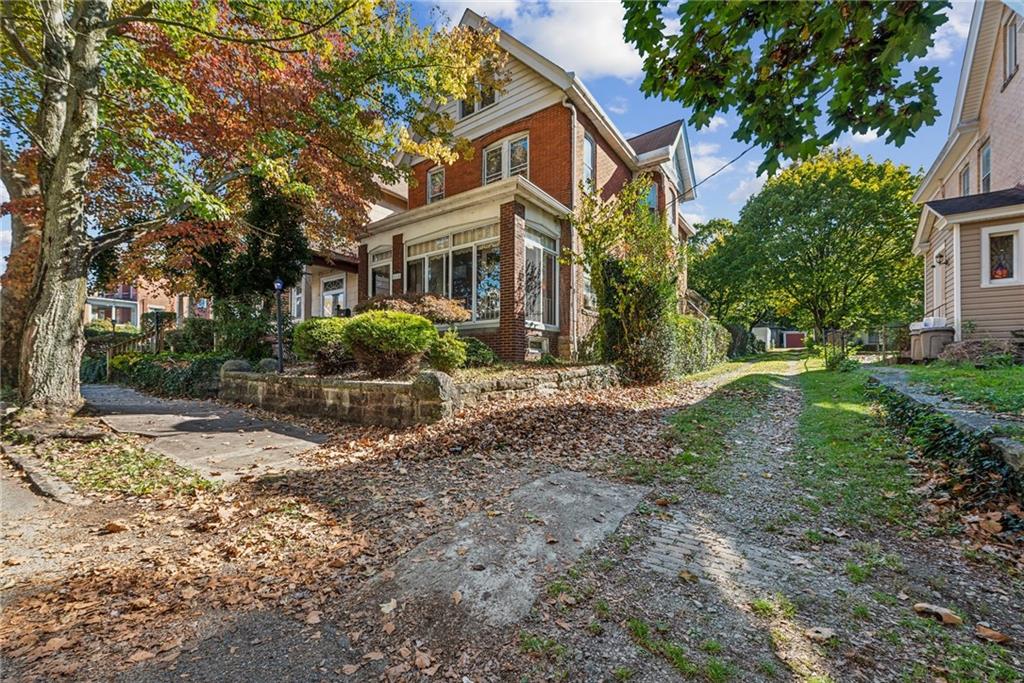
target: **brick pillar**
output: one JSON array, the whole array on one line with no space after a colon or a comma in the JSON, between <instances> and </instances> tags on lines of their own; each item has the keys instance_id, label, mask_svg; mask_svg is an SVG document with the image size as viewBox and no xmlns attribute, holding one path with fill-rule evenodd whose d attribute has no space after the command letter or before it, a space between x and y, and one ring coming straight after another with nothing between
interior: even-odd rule
<instances>
[{"instance_id":1,"label":"brick pillar","mask_svg":"<svg viewBox=\"0 0 1024 683\"><path fill-rule=\"evenodd\" d=\"M560 258L558 284L559 332L556 353L560 358L569 359L573 357L578 341L575 337L576 333L574 324L579 305L579 296L575 274L578 268L576 264L571 262L562 262ZM562 218L559 222L561 228L560 235L560 245L563 251L575 251L571 222Z\"/></svg>"},{"instance_id":2,"label":"brick pillar","mask_svg":"<svg viewBox=\"0 0 1024 683\"><path fill-rule=\"evenodd\" d=\"M366 244L361 244L358 248L358 268L357 279L358 301L361 302L369 298L369 287L368 283L369 273L369 265L368 250Z\"/></svg>"},{"instance_id":3,"label":"brick pillar","mask_svg":"<svg viewBox=\"0 0 1024 683\"><path fill-rule=\"evenodd\" d=\"M499 236L501 257L500 266L500 311L497 350L499 356L502 360L510 362L521 362L525 360L527 350L525 323L525 263L524 243L525 235L525 208L522 204L512 201L500 206Z\"/></svg>"},{"instance_id":4,"label":"brick pillar","mask_svg":"<svg viewBox=\"0 0 1024 683\"><path fill-rule=\"evenodd\" d=\"M392 294L397 295L404 293L404 248L403 234L395 234L392 239L392 284L391 288ZM398 274L397 280L393 275Z\"/></svg>"}]
</instances>

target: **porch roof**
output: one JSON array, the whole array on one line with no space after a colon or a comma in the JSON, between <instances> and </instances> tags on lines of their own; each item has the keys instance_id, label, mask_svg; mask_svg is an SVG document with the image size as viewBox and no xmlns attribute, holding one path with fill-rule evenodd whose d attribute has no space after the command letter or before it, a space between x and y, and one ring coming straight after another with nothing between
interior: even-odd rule
<instances>
[{"instance_id":1,"label":"porch roof","mask_svg":"<svg viewBox=\"0 0 1024 683\"><path fill-rule=\"evenodd\" d=\"M953 198L929 201L925 204L940 216L946 217L1011 206L1018 204L1024 204L1024 187L1016 187L1008 189Z\"/></svg>"}]
</instances>

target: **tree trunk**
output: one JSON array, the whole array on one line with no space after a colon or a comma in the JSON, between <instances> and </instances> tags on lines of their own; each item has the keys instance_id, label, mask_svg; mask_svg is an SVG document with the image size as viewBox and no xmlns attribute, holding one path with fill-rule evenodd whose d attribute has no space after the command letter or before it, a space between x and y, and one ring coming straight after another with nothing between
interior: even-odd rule
<instances>
[{"instance_id":1,"label":"tree trunk","mask_svg":"<svg viewBox=\"0 0 1024 683\"><path fill-rule=\"evenodd\" d=\"M43 2L45 71L55 74L67 74L66 95L62 98L44 89L40 112L39 137L44 146L39 171L43 200L42 246L34 289L32 311L24 327L19 386L22 399L31 406L68 411L80 404L79 370L84 343L83 330L88 268L92 245L86 231L84 210L86 181L97 130L101 75L99 57L112 0L81 0L76 4L74 26L66 27L62 2Z\"/></svg>"}]
</instances>

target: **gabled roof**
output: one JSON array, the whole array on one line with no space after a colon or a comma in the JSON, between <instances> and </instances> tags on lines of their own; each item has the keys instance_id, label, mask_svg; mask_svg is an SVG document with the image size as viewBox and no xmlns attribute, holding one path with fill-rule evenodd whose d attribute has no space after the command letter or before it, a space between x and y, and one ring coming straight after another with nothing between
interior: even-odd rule
<instances>
[{"instance_id":1,"label":"gabled roof","mask_svg":"<svg viewBox=\"0 0 1024 683\"><path fill-rule=\"evenodd\" d=\"M931 201L926 203L926 206L940 216L947 217L1015 205L1024 204L1024 187L1013 188L985 193Z\"/></svg>"},{"instance_id":2,"label":"gabled roof","mask_svg":"<svg viewBox=\"0 0 1024 683\"><path fill-rule=\"evenodd\" d=\"M638 156L648 152L671 146L679 135L680 129L684 122L681 119L674 122L666 124L660 127L633 137L627 140Z\"/></svg>"},{"instance_id":3,"label":"gabled roof","mask_svg":"<svg viewBox=\"0 0 1024 683\"><path fill-rule=\"evenodd\" d=\"M572 72L567 71L506 32L500 31L498 44L514 58L525 64L564 92L568 98L597 128L602 137L609 143L633 171L655 160L639 159L642 155L663 149L674 155L677 150L682 151L683 162L680 166L679 180L682 184L682 196L688 199L694 198L694 178L691 155L685 129L681 120L649 132L653 133L675 125L674 135L664 144L642 151L637 149L624 137L580 79ZM487 20L467 7L459 24L473 28L479 28L488 24Z\"/></svg>"}]
</instances>

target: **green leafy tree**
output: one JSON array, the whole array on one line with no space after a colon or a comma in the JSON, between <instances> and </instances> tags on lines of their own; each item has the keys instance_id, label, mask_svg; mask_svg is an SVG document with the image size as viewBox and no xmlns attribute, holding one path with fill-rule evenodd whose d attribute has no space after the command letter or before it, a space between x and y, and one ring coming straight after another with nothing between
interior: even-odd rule
<instances>
[{"instance_id":1,"label":"green leafy tree","mask_svg":"<svg viewBox=\"0 0 1024 683\"><path fill-rule=\"evenodd\" d=\"M843 132L865 133L873 128L889 142L899 146L920 127L934 123L939 113L934 88L939 79L937 67L919 67L910 74L903 73L910 60L926 55L936 30L946 19L943 11L951 3L933 0L886 2L761 2L698 0L670 3L665 0L625 0L626 39L637 47L644 60L643 92L692 108L690 123L698 129L709 124L715 114L734 110L740 119L733 138L764 148L765 157L758 172L775 173L784 159L806 159L836 142Z\"/></svg>"},{"instance_id":2,"label":"green leafy tree","mask_svg":"<svg viewBox=\"0 0 1024 683\"><path fill-rule=\"evenodd\" d=\"M393 182L402 175L392 162L399 149L442 162L453 162L466 147L452 136L453 123L436 105L465 96L498 55L495 35L459 27L443 31L416 25L408 6L392 0L313 0L306 2L135 2L107 0L40 0L0 4L0 62L5 99L0 111L0 170L31 167L24 193L16 182L16 250L28 243L31 257L14 259L32 285L25 288L24 319L15 325L5 309L3 337L20 345L19 390L26 404L65 410L80 403L78 369L84 344L82 315L91 263L99 254L126 244L128 257L162 252L157 247L176 237L177 271L200 249L223 239L199 226L230 226L246 208L246 179L255 175L307 203L309 236L320 244L335 245L363 222L378 181ZM125 271L129 275L145 272L144 265Z\"/></svg>"},{"instance_id":3,"label":"green leafy tree","mask_svg":"<svg viewBox=\"0 0 1024 683\"><path fill-rule=\"evenodd\" d=\"M750 261L752 279L777 296L781 314L791 313L797 322L813 328L819 338L826 329L855 329L903 319L919 305L922 287L919 260L910 252L919 213L911 198L920 180L907 166L861 158L849 150L830 150L790 167L768 180L761 192L750 199L742 210L734 238L752 245L757 257Z\"/></svg>"}]
</instances>

